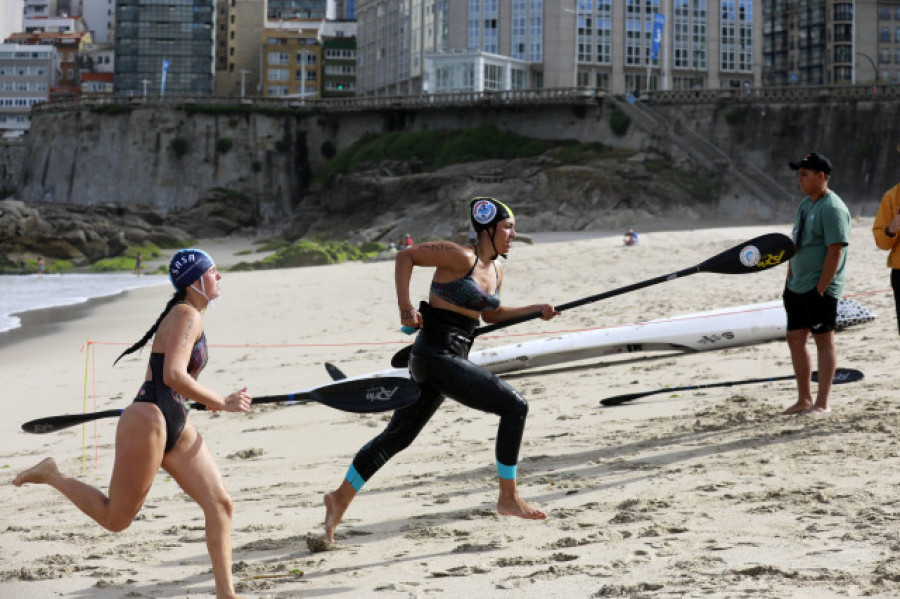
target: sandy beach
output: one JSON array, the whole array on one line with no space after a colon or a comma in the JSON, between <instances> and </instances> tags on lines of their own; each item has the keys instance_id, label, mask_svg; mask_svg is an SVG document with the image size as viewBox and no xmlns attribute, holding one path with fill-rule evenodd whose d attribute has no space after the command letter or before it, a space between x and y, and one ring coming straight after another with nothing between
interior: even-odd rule
<instances>
[{"instance_id":1,"label":"sandy beach","mask_svg":"<svg viewBox=\"0 0 900 599\"><path fill-rule=\"evenodd\" d=\"M235 505L233 538L235 583L243 597L562 597L895 597L900 595L900 441L894 353L900 349L885 256L872 242L870 218L854 219L846 294L879 315L875 321L837 334L839 365L864 371L864 381L833 387L832 412L823 419L780 415L796 399L793 380L654 395L614 408L603 408L598 400L625 392L792 374L785 341L711 352L640 352L507 375L531 404L519 466L521 494L550 515L543 523L498 517L494 448L497 419L447 400L414 445L396 457L365 486L338 529L336 548L313 553L310 541L322 535L323 494L336 488L358 448L382 429L389 414L356 415L318 405L256 406L248 415L194 413L191 418L216 456ZM161 471L136 521L124 533L107 533L49 487L9 485L16 473L51 455L65 471L106 489L113 463L114 418L42 436L21 432L21 423L42 416L127 407L142 381L149 351L111 366L116 356L150 327L171 293L165 286L132 291L91 305L51 326L0 338L0 365L6 400L0 438L0 597L200 597L214 594L201 510ZM252 395L283 393L329 382L323 363L332 361L351 376L388 368L391 356L411 340L399 331L391 261L259 272L224 273L223 296L204 317L211 361L200 380L223 393L246 385ZM638 247L624 248L619 236L515 245L505 266L504 304L560 303L686 268L758 234L791 231L787 224L645 233ZM524 323L475 342L480 348L563 331L609 326L779 299L787 269L780 267L751 275L696 274L570 311L553 321ZM416 271L411 288L424 299L431 273ZM208 251L233 257L227 243Z\"/></svg>"}]
</instances>

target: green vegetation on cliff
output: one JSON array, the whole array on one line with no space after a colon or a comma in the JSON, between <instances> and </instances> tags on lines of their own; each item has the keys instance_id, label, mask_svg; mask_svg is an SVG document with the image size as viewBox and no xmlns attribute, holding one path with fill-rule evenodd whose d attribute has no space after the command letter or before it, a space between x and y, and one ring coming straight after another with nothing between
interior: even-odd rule
<instances>
[{"instance_id":1,"label":"green vegetation on cliff","mask_svg":"<svg viewBox=\"0 0 900 599\"><path fill-rule=\"evenodd\" d=\"M368 135L336 155L332 161L319 173L324 176L333 173L348 173L369 168L385 160L398 161L418 161L426 171L434 171L447 165L494 159L512 159L536 156L561 143L541 140L501 132L492 127L480 127L464 130L435 130L411 132L399 132L382 135Z\"/></svg>"}]
</instances>

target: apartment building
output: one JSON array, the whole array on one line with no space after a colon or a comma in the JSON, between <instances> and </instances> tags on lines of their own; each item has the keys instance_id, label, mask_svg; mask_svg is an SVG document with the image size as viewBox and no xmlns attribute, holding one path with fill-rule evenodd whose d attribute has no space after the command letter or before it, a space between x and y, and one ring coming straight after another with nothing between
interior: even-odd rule
<instances>
[{"instance_id":1,"label":"apartment building","mask_svg":"<svg viewBox=\"0 0 900 599\"><path fill-rule=\"evenodd\" d=\"M527 88L596 87L619 93L649 89L666 89L738 87L760 83L762 70L762 39L761 0L725 0L708 4L706 0L469 0L457 2L446 0L410 0L401 4L387 0L357 0L359 54L358 93L368 95L414 94L441 88L437 81L428 80L426 61L438 60L444 67L454 69L452 55L472 65L464 68L483 71L471 81L497 79L482 69L507 71L518 70L527 62L526 84ZM521 76L500 75L502 80L519 86Z\"/></svg>"},{"instance_id":2,"label":"apartment building","mask_svg":"<svg viewBox=\"0 0 900 599\"><path fill-rule=\"evenodd\" d=\"M357 59L356 36L356 21L326 21L321 24L319 31L319 38L322 48L322 63L321 98L353 97L356 92L356 71Z\"/></svg>"},{"instance_id":3,"label":"apartment building","mask_svg":"<svg viewBox=\"0 0 900 599\"><path fill-rule=\"evenodd\" d=\"M216 11L216 0L117 0L115 20L115 87L117 95L140 95L149 89L151 95L210 95L214 94L216 33L214 26Z\"/></svg>"},{"instance_id":4,"label":"apartment building","mask_svg":"<svg viewBox=\"0 0 900 599\"><path fill-rule=\"evenodd\" d=\"M290 97L312 99L320 97L320 90L322 55L322 46L318 40L319 31L317 24L303 21L281 21L276 24L271 22L263 32L263 97Z\"/></svg>"},{"instance_id":5,"label":"apartment building","mask_svg":"<svg viewBox=\"0 0 900 599\"><path fill-rule=\"evenodd\" d=\"M216 59L215 92L217 96L232 97L258 96L262 94L262 86L261 71L262 67L263 31L266 21L266 0L218 0L217 4Z\"/></svg>"},{"instance_id":6,"label":"apartment building","mask_svg":"<svg viewBox=\"0 0 900 599\"><path fill-rule=\"evenodd\" d=\"M0 132L27 130L30 126L30 112L32 106L48 100L51 88L56 85L59 74L58 67L59 57L56 48L51 45L25 45L5 43L0 45Z\"/></svg>"},{"instance_id":7,"label":"apartment building","mask_svg":"<svg viewBox=\"0 0 900 599\"><path fill-rule=\"evenodd\" d=\"M78 57L84 45L91 43L90 31L74 32L64 32L48 31L46 32L24 33L17 33L8 37L5 41L9 43L24 45L49 45L55 47L58 53L58 63L59 77L50 90L50 99L75 96L79 95L80 84L77 63Z\"/></svg>"},{"instance_id":8,"label":"apartment building","mask_svg":"<svg viewBox=\"0 0 900 599\"><path fill-rule=\"evenodd\" d=\"M3 0L0 4L0 40L4 39L13 33L23 31L24 29L24 0Z\"/></svg>"},{"instance_id":9,"label":"apartment building","mask_svg":"<svg viewBox=\"0 0 900 599\"><path fill-rule=\"evenodd\" d=\"M24 18L26 19L34 17L44 17L55 16L59 14L58 0L24 0Z\"/></svg>"}]
</instances>

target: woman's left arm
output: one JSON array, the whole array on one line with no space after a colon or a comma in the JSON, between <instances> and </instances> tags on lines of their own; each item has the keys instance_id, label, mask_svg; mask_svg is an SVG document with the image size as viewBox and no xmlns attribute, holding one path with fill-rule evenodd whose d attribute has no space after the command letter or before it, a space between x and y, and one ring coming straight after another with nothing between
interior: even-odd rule
<instances>
[{"instance_id":1,"label":"woman's left arm","mask_svg":"<svg viewBox=\"0 0 900 599\"><path fill-rule=\"evenodd\" d=\"M542 320L550 320L561 313L550 304L535 304L531 305L518 307L501 307L496 310L484 312L481 314L483 321L489 324L499 323L508 320L535 313L540 312Z\"/></svg>"},{"instance_id":2,"label":"woman's left arm","mask_svg":"<svg viewBox=\"0 0 900 599\"><path fill-rule=\"evenodd\" d=\"M490 324L498 323L523 316L541 312L541 320L550 320L561 313L551 304L534 304L520 307L507 307L501 306L496 310L483 312L481 316L484 322ZM502 268L499 272L498 294L502 286L503 274Z\"/></svg>"}]
</instances>

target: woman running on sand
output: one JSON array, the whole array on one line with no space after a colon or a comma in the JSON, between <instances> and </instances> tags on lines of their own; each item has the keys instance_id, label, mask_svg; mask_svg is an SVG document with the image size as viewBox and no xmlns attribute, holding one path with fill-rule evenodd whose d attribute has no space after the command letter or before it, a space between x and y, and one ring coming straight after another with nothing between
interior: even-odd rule
<instances>
[{"instance_id":1,"label":"woman running on sand","mask_svg":"<svg viewBox=\"0 0 900 599\"><path fill-rule=\"evenodd\" d=\"M120 532L130 525L141 507L160 468L168 472L187 494L199 504L205 515L207 549L211 557L217 598L236 598L231 571L231 526L233 505L211 452L189 419L186 398L202 403L211 411L248 412L252 401L245 388L223 396L195 380L207 362L207 347L202 325L202 317L209 303L220 295L219 282L221 277L209 255L198 249L183 249L176 253L169 265L170 278L176 291L157 320L140 341L124 351L116 360L141 348L153 337L152 349L144 383L133 403L123 411L117 426L115 445L115 461L107 495L90 485L60 473L53 458L48 458L15 477L12 484L19 486L28 483L49 485L58 490L86 514L110 531Z\"/></svg>"},{"instance_id":2,"label":"woman running on sand","mask_svg":"<svg viewBox=\"0 0 900 599\"><path fill-rule=\"evenodd\" d=\"M546 513L532 507L519 496L516 481L518 455L528 409L526 401L509 385L493 374L469 361L468 356L480 318L490 324L538 312L545 321L559 314L549 303L512 308L499 306L503 267L496 260L499 254L506 257L516 233L513 213L507 206L493 198L474 198L470 203L470 217L477 236L475 245L467 247L448 242L426 242L401 251L396 258L395 279L401 322L404 326L420 328L409 362L410 373L420 387L421 398L411 406L397 410L384 431L360 449L339 487L324 496L326 541L333 544L335 530L353 499L362 487L388 460L411 444L447 396L471 408L499 415L500 419L495 449L499 481L498 514L531 519L546 519ZM414 266L435 268L428 303L422 302L418 311L411 304L409 286Z\"/></svg>"}]
</instances>

